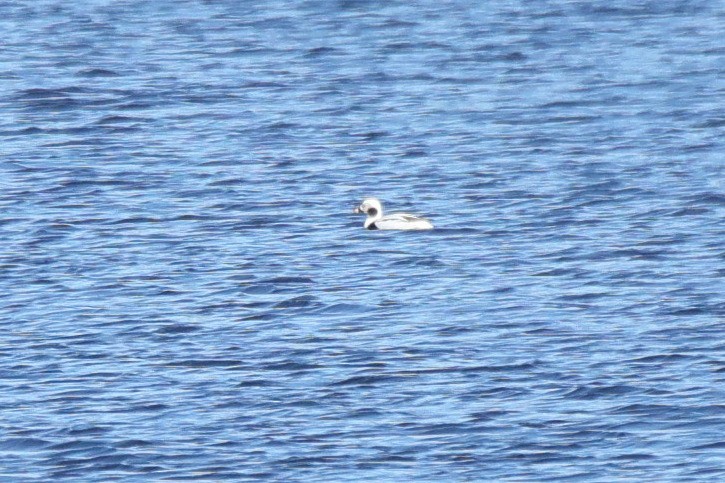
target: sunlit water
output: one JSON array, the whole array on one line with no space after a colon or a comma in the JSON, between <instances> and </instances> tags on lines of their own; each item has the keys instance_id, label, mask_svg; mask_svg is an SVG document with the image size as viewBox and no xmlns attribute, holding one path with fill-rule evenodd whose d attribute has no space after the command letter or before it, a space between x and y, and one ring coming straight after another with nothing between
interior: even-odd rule
<instances>
[{"instance_id":1,"label":"sunlit water","mask_svg":"<svg viewBox=\"0 0 725 483\"><path fill-rule=\"evenodd\" d=\"M4 481L272 480L277 481L719 481L725 479L725 235L723 66L725 15L722 2L642 1L585 2L79 1L0 2L0 477ZM426 214L438 227L432 232L369 232L350 210L368 194L380 197L389 209Z\"/></svg>"}]
</instances>

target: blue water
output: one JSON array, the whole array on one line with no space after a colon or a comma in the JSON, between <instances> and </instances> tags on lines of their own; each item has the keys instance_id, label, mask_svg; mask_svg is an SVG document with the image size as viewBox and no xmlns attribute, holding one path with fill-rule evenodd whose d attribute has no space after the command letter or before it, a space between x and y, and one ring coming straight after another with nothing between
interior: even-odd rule
<instances>
[{"instance_id":1,"label":"blue water","mask_svg":"<svg viewBox=\"0 0 725 483\"><path fill-rule=\"evenodd\" d=\"M5 481L647 481L725 481L725 7L721 1L315 1L41 1L0 1L0 480ZM350 210L368 195L379 196L389 209L425 214L437 225L433 232L369 232Z\"/></svg>"}]
</instances>

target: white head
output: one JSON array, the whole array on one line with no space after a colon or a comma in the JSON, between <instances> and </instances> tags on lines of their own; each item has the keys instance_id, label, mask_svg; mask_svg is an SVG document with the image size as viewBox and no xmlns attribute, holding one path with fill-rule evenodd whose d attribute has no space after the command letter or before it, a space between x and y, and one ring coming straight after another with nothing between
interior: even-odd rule
<instances>
[{"instance_id":1,"label":"white head","mask_svg":"<svg viewBox=\"0 0 725 483\"><path fill-rule=\"evenodd\" d=\"M376 198L365 198L361 204L356 208L354 209L354 213L367 213L367 218L365 222L365 226L366 228L371 224L383 217L382 203Z\"/></svg>"}]
</instances>

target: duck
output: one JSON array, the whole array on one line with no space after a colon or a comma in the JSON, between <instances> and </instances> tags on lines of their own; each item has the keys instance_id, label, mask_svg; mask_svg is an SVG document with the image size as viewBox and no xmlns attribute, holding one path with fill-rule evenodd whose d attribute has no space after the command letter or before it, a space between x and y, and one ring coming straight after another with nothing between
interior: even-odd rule
<instances>
[{"instance_id":1,"label":"duck","mask_svg":"<svg viewBox=\"0 0 725 483\"><path fill-rule=\"evenodd\" d=\"M353 210L354 213L366 213L367 217L364 223L364 228L370 230L429 230L435 228L428 219L414 215L405 213L396 213L384 216L383 213L382 203L376 198L370 198L365 198L360 205Z\"/></svg>"}]
</instances>

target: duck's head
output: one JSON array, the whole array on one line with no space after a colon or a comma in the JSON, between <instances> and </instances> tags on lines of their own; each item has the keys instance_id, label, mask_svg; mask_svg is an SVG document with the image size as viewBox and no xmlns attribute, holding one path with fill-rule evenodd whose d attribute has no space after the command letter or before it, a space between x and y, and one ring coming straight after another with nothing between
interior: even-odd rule
<instances>
[{"instance_id":1,"label":"duck's head","mask_svg":"<svg viewBox=\"0 0 725 483\"><path fill-rule=\"evenodd\" d=\"M366 198L359 206L354 209L354 213L366 213L370 217L376 217L382 215L382 205L380 201L376 198Z\"/></svg>"}]
</instances>

